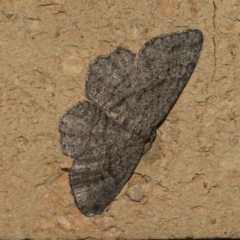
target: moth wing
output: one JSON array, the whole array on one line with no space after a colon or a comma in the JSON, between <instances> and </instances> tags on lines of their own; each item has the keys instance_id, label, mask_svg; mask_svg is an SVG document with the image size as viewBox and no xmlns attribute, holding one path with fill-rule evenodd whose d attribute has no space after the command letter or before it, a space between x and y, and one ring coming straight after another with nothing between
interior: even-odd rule
<instances>
[{"instance_id":1,"label":"moth wing","mask_svg":"<svg viewBox=\"0 0 240 240\"><path fill-rule=\"evenodd\" d=\"M95 102L109 117L115 121L120 124L124 124L124 122L128 120L130 114L134 114L134 110L131 105L126 105L126 99L135 94L133 83L135 54L129 50L124 48L119 47L109 54L104 56L100 56L96 58L94 62L90 64L88 74L86 80L86 92L87 98Z\"/></svg>"},{"instance_id":2,"label":"moth wing","mask_svg":"<svg viewBox=\"0 0 240 240\"><path fill-rule=\"evenodd\" d=\"M188 81L198 61L202 47L203 36L200 30L189 30L181 33L172 33L168 35L155 37L146 43L140 51L136 60L136 68L137 76L134 82L134 86L137 93L136 97L140 111L142 115L142 120L141 124L142 134L158 127L158 126L165 118L172 107L175 103Z\"/></svg>"},{"instance_id":3,"label":"moth wing","mask_svg":"<svg viewBox=\"0 0 240 240\"><path fill-rule=\"evenodd\" d=\"M187 83L197 63L202 48L203 38L201 31L197 30L190 30L180 33L173 33L156 37L147 42L139 53L137 57L128 50L119 48L106 56L98 57L90 66L86 82L86 90L88 97L99 105L110 118L122 125L130 131L146 139L151 137L153 132L164 119L178 98L183 89Z\"/></svg>"},{"instance_id":4,"label":"moth wing","mask_svg":"<svg viewBox=\"0 0 240 240\"><path fill-rule=\"evenodd\" d=\"M61 139L61 143L64 153L69 156L74 158L74 162L70 174L70 182L73 194L78 207L82 213L88 216L92 216L102 212L113 200L128 180L138 163L143 152L144 142L137 136L133 135L114 122L93 103L88 101L84 101L75 106L64 115L60 127Z\"/></svg>"},{"instance_id":5,"label":"moth wing","mask_svg":"<svg viewBox=\"0 0 240 240\"><path fill-rule=\"evenodd\" d=\"M156 37L145 44L137 57L127 49L119 48L107 56L98 57L90 66L86 84L87 97L95 103L85 101L70 109L63 117L60 127L62 151L67 155L75 159L70 176L70 182L77 205L82 212L89 216L102 212L115 197L130 177L143 153L146 140L152 141L156 130L178 98L190 77L197 63L201 51L203 40L202 33L198 30L189 30L185 32Z\"/></svg>"}]
</instances>

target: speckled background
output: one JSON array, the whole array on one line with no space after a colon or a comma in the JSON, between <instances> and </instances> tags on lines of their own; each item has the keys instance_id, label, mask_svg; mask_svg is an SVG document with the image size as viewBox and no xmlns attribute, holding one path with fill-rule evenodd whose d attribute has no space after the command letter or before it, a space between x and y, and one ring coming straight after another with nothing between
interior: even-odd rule
<instances>
[{"instance_id":1,"label":"speckled background","mask_svg":"<svg viewBox=\"0 0 240 240\"><path fill-rule=\"evenodd\" d=\"M240 150L239 145L240 127L240 1L232 1L164 0L160 1L142 0L121 1L101 0L0 0L0 7L0 161L0 239L138 239L240 237ZM135 52L148 40L160 34L184 30L190 28L201 29L205 37L203 49L199 62L188 84L164 123L158 130L158 135L152 147L141 160L133 176L114 201L103 214L92 217L86 217L80 213L75 204L70 191L67 169L71 167L72 160L62 154L59 143L58 122L68 107L85 98L84 90L87 67L97 56L105 54L119 46L123 46Z\"/></svg>"}]
</instances>

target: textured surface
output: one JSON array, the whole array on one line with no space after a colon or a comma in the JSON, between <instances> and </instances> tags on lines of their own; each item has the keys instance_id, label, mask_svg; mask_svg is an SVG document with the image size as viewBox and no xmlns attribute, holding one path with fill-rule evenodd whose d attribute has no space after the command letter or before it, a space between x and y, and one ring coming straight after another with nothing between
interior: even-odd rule
<instances>
[{"instance_id":1,"label":"textured surface","mask_svg":"<svg viewBox=\"0 0 240 240\"><path fill-rule=\"evenodd\" d=\"M107 114L111 118L128 129L130 131L143 137L148 138L164 118L179 96L192 73L197 63L202 45L203 37L201 31L193 30L179 34L175 33L157 37L146 43L134 61L134 55L127 50L122 49L118 49L109 55L104 57L100 57L91 65L87 79L86 86L86 92L89 98L96 102Z\"/></svg>"},{"instance_id":2,"label":"textured surface","mask_svg":"<svg viewBox=\"0 0 240 240\"><path fill-rule=\"evenodd\" d=\"M88 101L85 101L75 106L63 117L60 129L62 138L61 141L62 147L65 154L75 159L71 172L70 181L73 193L78 206L83 213L89 216L102 212L110 202L114 199L128 179L133 171L144 149L144 139L138 137L133 135L114 122L102 112L98 106Z\"/></svg>"},{"instance_id":3,"label":"textured surface","mask_svg":"<svg viewBox=\"0 0 240 240\"><path fill-rule=\"evenodd\" d=\"M68 111L60 123L61 143L63 152L75 160L71 170L70 181L75 200L80 210L89 217L102 212L120 191L130 177L144 151L148 148L155 137L157 128L176 101L190 77L197 63L202 48L203 38L202 33L198 30L189 30L181 33L173 33L163 36L159 36L146 43L134 60L134 55L129 50L118 48L108 55L99 57L90 66L87 78L86 92L88 97L96 103L94 106L91 102L82 102Z\"/></svg>"},{"instance_id":4,"label":"textured surface","mask_svg":"<svg viewBox=\"0 0 240 240\"><path fill-rule=\"evenodd\" d=\"M0 15L0 123L0 239L134 239L203 238L230 237L240 238L239 228L240 224L240 160L240 134L240 87L239 83L240 69L240 35L239 20L240 5L238 1L160 0L105 1L51 0L2 0ZM74 202L69 184L69 169L72 165L72 159L62 154L59 142L58 122L69 107L86 98L85 93L85 78L89 64L98 56L106 54L120 46L137 53L146 41L162 34L190 29L201 29L204 36L204 47L197 65L186 87L164 122L158 130L151 149L144 154L129 181L104 213L90 218L81 214Z\"/></svg>"}]
</instances>

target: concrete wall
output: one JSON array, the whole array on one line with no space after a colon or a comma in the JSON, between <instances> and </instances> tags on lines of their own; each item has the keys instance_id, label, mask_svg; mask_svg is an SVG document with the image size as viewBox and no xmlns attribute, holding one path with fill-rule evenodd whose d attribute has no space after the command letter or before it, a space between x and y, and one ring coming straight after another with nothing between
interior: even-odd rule
<instances>
[{"instance_id":1,"label":"concrete wall","mask_svg":"<svg viewBox=\"0 0 240 240\"><path fill-rule=\"evenodd\" d=\"M119 1L107 0L1 0L0 5L0 192L0 239L135 239L240 237L240 87L240 1L158 0L160 1L144 0ZM119 46L123 46L137 53L141 46L148 40L160 34L184 30L190 28L200 29L204 35L204 46L197 67L178 101L163 124L158 130L156 139L152 147L141 160L131 179L114 201L103 214L88 218L81 214L75 204L70 191L67 169L71 167L73 160L62 154L59 143L58 122L68 107L85 98L85 76L89 63L100 55L105 54ZM134 201L136 194L141 197Z\"/></svg>"}]
</instances>

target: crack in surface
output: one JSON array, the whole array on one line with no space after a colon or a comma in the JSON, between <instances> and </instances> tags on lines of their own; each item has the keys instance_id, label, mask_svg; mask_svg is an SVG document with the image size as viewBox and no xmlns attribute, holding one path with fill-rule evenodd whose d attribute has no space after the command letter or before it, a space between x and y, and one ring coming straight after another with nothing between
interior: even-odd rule
<instances>
[{"instance_id":1,"label":"crack in surface","mask_svg":"<svg viewBox=\"0 0 240 240\"><path fill-rule=\"evenodd\" d=\"M212 79L210 80L214 80L215 75L216 71L217 60L216 55L216 44L215 37L216 21L216 13L217 7L215 1L213 1L214 12L213 13L213 27L214 31L213 36L212 40L213 38L214 52L213 51L214 59L214 68L212 76Z\"/></svg>"}]
</instances>

